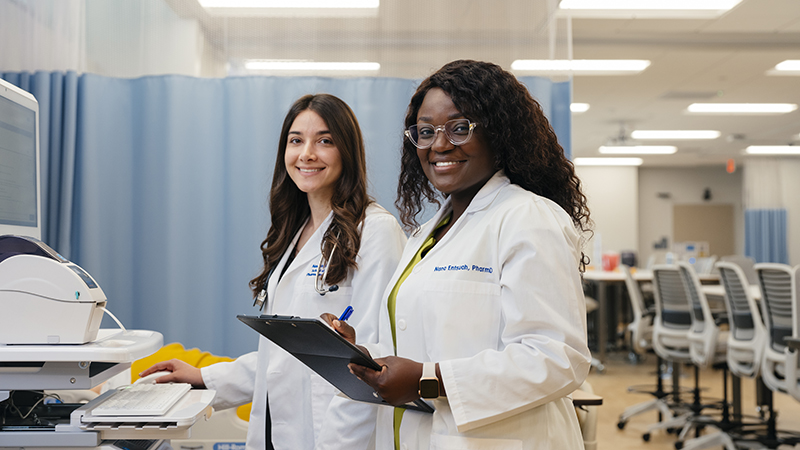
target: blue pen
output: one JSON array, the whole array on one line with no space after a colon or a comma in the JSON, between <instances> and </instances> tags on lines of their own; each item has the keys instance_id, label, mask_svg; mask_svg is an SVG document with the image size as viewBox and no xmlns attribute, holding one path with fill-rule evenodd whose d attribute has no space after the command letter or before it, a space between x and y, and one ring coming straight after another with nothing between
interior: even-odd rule
<instances>
[{"instance_id":1,"label":"blue pen","mask_svg":"<svg viewBox=\"0 0 800 450\"><path fill-rule=\"evenodd\" d=\"M345 321L352 315L353 311L353 307L351 306L347 306L347 307L341 315L338 320L341 321Z\"/></svg>"}]
</instances>

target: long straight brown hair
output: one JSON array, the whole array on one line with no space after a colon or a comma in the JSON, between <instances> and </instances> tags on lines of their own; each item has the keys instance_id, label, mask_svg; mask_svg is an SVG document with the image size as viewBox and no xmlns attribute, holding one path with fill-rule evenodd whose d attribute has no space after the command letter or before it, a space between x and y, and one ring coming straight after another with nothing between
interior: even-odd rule
<instances>
[{"instance_id":1,"label":"long straight brown hair","mask_svg":"<svg viewBox=\"0 0 800 450\"><path fill-rule=\"evenodd\" d=\"M250 281L249 285L255 295L266 286L271 269L277 265L294 237L309 217L310 211L306 194L299 189L288 175L284 160L290 128L299 114L307 110L313 111L323 119L340 154L342 172L336 183L331 200L333 219L323 237L320 250L327 262L335 242L338 248L327 265L327 285L333 285L345 279L349 270L357 268L356 257L361 245L361 227L368 205L372 202L367 193L366 164L364 141L356 116L348 105L337 97L328 94L304 95L293 104L286 116L281 131L270 196L271 226L261 246L264 267L259 275Z\"/></svg>"}]
</instances>

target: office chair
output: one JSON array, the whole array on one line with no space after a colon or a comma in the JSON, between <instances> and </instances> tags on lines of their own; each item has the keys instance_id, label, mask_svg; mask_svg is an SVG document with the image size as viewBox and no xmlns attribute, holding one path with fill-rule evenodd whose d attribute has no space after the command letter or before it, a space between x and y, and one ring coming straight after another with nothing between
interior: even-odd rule
<instances>
[{"instance_id":1,"label":"office chair","mask_svg":"<svg viewBox=\"0 0 800 450\"><path fill-rule=\"evenodd\" d=\"M758 304L750 292L748 279L742 268L737 264L730 262L719 262L715 265L720 274L720 279L725 291L725 303L728 314L729 331L727 360L730 371L735 376L751 378L758 376L766 339L766 330L764 326Z\"/></svg>"},{"instance_id":2,"label":"office chair","mask_svg":"<svg viewBox=\"0 0 800 450\"><path fill-rule=\"evenodd\" d=\"M690 302L692 314L692 325L688 335L690 343L690 354L693 363L701 368L705 368L711 365L726 362L728 331L721 331L720 324L727 324L727 316L723 314L713 314L706 297L702 290L697 271L687 262L682 261L677 263L683 282L686 295Z\"/></svg>"},{"instance_id":3,"label":"office chair","mask_svg":"<svg viewBox=\"0 0 800 450\"><path fill-rule=\"evenodd\" d=\"M653 269L653 281L656 309L653 330L653 348L659 357L673 364L672 381L673 385L669 406L673 414L666 419L650 426L643 436L644 441L648 441L652 432L661 429L669 430L682 428L693 414L686 403L680 399L681 390L679 380L680 364L691 362L690 348L691 344L688 337L692 322L691 318L690 307L677 266L671 265L655 265Z\"/></svg>"},{"instance_id":4,"label":"office chair","mask_svg":"<svg viewBox=\"0 0 800 450\"><path fill-rule=\"evenodd\" d=\"M785 383L787 392L796 400L800 401L800 368L797 367L800 362L800 358L798 358L798 351L787 347L785 350ZM800 338L800 311L798 308L798 301L800 301L800 295L798 281L798 273L800 273L800 265L791 269L790 276L790 290L792 297L792 338Z\"/></svg>"},{"instance_id":5,"label":"office chair","mask_svg":"<svg viewBox=\"0 0 800 450\"><path fill-rule=\"evenodd\" d=\"M585 300L586 310L587 315L596 310L599 306L599 302L592 297L586 295L584 296ZM591 367L595 368L600 374L605 373L606 369L604 365L600 360L593 356L592 355L591 362Z\"/></svg>"},{"instance_id":6,"label":"office chair","mask_svg":"<svg viewBox=\"0 0 800 450\"><path fill-rule=\"evenodd\" d=\"M720 402L702 403L698 387L694 393L694 400L690 407L693 413L688 419L678 437L676 448L696 450L723 445L730 450L737 449L732 439L727 433L734 425L730 419L728 398L727 351L728 331L720 328L728 322L726 313L714 314L702 289L697 272L694 267L687 262L678 262L677 266L683 282L683 288L691 306L691 317L692 325L688 334L691 359L695 367L696 386L699 385L698 369L711 366L722 369L723 397ZM721 431L700 436L698 428L712 426ZM721 410L721 418L716 420L703 411L710 409ZM687 435L693 429L697 429L696 438L686 440Z\"/></svg>"},{"instance_id":7,"label":"office chair","mask_svg":"<svg viewBox=\"0 0 800 450\"><path fill-rule=\"evenodd\" d=\"M719 272L722 285L725 291L724 298L729 322L727 364L733 376L757 379L757 385L761 384L758 379L760 366L766 339L766 332L757 303L751 293L747 278L741 267L732 262L718 262L715 267ZM737 444L769 442L775 437L769 435L769 422L762 415L754 420L737 413L734 407L734 420L717 426L722 430L718 433L684 441L684 449L695 449L707 443L714 445L721 445L730 450L737 448ZM756 399L760 410L772 410L770 399Z\"/></svg>"},{"instance_id":8,"label":"office chair","mask_svg":"<svg viewBox=\"0 0 800 450\"><path fill-rule=\"evenodd\" d=\"M622 264L620 268L625 276L625 282L633 318L627 329L632 352L637 355L644 355L652 350L653 325L655 314L655 309L646 307L638 282L634 280L628 266ZM672 392L664 390L661 366L664 361L656 354L656 384L654 390L650 390L650 386L628 386L628 392L645 393L652 395L656 398L626 408L620 416L617 425L619 429L623 429L630 418L652 410L657 410L659 414L659 420L670 420L674 417L667 398Z\"/></svg>"},{"instance_id":9,"label":"office chair","mask_svg":"<svg viewBox=\"0 0 800 450\"><path fill-rule=\"evenodd\" d=\"M762 314L767 332L767 340L762 359L761 369L763 381L771 390L788 393L785 380L786 346L784 339L792 335L793 317L793 303L795 299L793 289L796 284L796 271L786 264L758 263L755 267L762 295Z\"/></svg>"},{"instance_id":10,"label":"office chair","mask_svg":"<svg viewBox=\"0 0 800 450\"><path fill-rule=\"evenodd\" d=\"M638 355L643 355L652 350L652 343L653 323L655 315L655 309L646 307L641 290L637 281L633 278L629 266L624 265L620 265L620 269L623 273L625 277L625 283L630 303L633 318L627 329L629 335L631 346L631 350Z\"/></svg>"},{"instance_id":11,"label":"office chair","mask_svg":"<svg viewBox=\"0 0 800 450\"><path fill-rule=\"evenodd\" d=\"M765 344L760 367L761 380L767 389L762 389L758 392L764 399L761 403L768 407L767 432L762 436L757 436L757 441L775 449L780 445L794 445L800 442L800 436L792 432L776 430L776 413L773 408L771 391L789 393L789 379L796 385L796 381L788 378L787 367L787 349L785 339L797 332L793 330L795 321L794 317L797 299L797 274L799 269L784 264L760 263L754 266L761 292L761 312L766 332Z\"/></svg>"}]
</instances>

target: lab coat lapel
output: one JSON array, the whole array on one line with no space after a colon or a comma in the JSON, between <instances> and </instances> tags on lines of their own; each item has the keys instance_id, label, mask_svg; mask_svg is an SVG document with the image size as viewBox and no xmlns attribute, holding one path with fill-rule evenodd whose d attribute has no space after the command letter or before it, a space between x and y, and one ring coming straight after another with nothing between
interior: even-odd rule
<instances>
[{"instance_id":1,"label":"lab coat lapel","mask_svg":"<svg viewBox=\"0 0 800 450\"><path fill-rule=\"evenodd\" d=\"M472 200L466 210L465 215L471 214L484 209L490 205L499 193L501 188L511 183L510 180L505 176L502 170L495 173L483 186Z\"/></svg>"},{"instance_id":2,"label":"lab coat lapel","mask_svg":"<svg viewBox=\"0 0 800 450\"><path fill-rule=\"evenodd\" d=\"M323 235L328 228L331 222L333 213L331 212L315 231L299 252L286 271L284 275L287 279L293 278L295 273L300 270L305 270L309 262L314 259L318 260L321 254L320 247ZM293 241L292 246L294 246L299 238L303 227L301 227Z\"/></svg>"},{"instance_id":3,"label":"lab coat lapel","mask_svg":"<svg viewBox=\"0 0 800 450\"><path fill-rule=\"evenodd\" d=\"M498 171L488 180L471 201L464 213L452 226L439 243L430 250L432 254L460 231L469 220L469 216L488 207L496 197L502 187L510 183L509 179L504 175L502 171ZM424 225L423 229L418 235L422 239L413 247L415 252L424 241L433 231L436 226L441 221L443 216L449 213L451 209L449 197L437 213L435 217Z\"/></svg>"},{"instance_id":4,"label":"lab coat lapel","mask_svg":"<svg viewBox=\"0 0 800 450\"><path fill-rule=\"evenodd\" d=\"M448 197L436 213L434 217L414 231L410 236L401 259L393 276L387 287L384 297L388 298L389 294L412 259L423 243L427 239L444 216L451 211L451 201ZM501 170L494 174L479 191L471 202L464 214L466 216L487 208L496 197L502 188L511 182ZM463 226L467 221L462 215L443 238L443 242L447 241L449 236L454 236ZM435 252L440 245L436 245L429 252Z\"/></svg>"}]
</instances>

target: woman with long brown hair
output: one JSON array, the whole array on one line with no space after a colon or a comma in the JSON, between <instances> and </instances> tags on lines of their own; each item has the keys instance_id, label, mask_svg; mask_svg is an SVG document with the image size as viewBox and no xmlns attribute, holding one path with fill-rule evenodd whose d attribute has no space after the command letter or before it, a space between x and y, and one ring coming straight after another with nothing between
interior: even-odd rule
<instances>
[{"instance_id":1,"label":"woman with long brown hair","mask_svg":"<svg viewBox=\"0 0 800 450\"><path fill-rule=\"evenodd\" d=\"M356 117L342 100L328 94L306 95L293 104L283 123L270 196L271 226L262 245L263 269L250 283L257 304L263 304L264 313L315 318L327 311L340 311L351 305L354 311L349 322L368 343L377 341L381 293L395 268L405 242L405 235L394 217L368 197L364 142ZM213 406L222 409L253 401L246 447L255 450L272 449L365 448L374 429L376 405L352 402L337 402L336 411L328 411L336 389L288 353L261 336L258 351L245 355L230 363L218 363L199 370L174 360L155 365L141 375L163 370L173 372L160 378L158 382L187 382L218 391Z\"/></svg>"}]
</instances>

